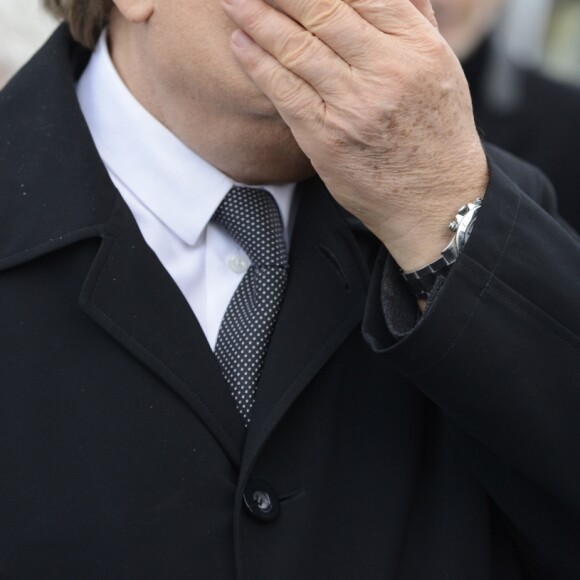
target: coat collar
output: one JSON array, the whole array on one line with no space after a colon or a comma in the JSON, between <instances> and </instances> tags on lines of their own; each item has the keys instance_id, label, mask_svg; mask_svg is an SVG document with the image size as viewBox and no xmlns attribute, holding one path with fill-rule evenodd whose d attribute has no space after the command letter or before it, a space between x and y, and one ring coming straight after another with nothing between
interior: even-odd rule
<instances>
[{"instance_id":1,"label":"coat collar","mask_svg":"<svg viewBox=\"0 0 580 580\"><path fill-rule=\"evenodd\" d=\"M74 89L74 82L91 54L72 42L65 27L59 27L45 46L11 81L0 94L0 232L0 269L21 263L84 238L100 235L105 231L117 194L98 156L79 108ZM51 196L45 195L50 186Z\"/></svg>"},{"instance_id":2,"label":"coat collar","mask_svg":"<svg viewBox=\"0 0 580 580\"><path fill-rule=\"evenodd\" d=\"M76 98L75 84L91 55L72 40L66 26L61 26L47 43L7 86L0 95L0 228L0 270L20 265L88 238L102 239L79 298L80 305L94 321L165 382L188 404L214 435L234 465L239 465L245 433L216 363L198 323L177 287L143 239L132 215L111 181L95 147ZM204 382L195 379L204 376Z\"/></svg>"},{"instance_id":3,"label":"coat collar","mask_svg":"<svg viewBox=\"0 0 580 580\"><path fill-rule=\"evenodd\" d=\"M32 61L7 85L0 98L0 270L15 266L87 238L103 238L80 295L80 305L95 322L179 395L213 434L234 465L248 471L273 430L303 390L360 323L367 286L369 255L377 246L361 226L336 205L318 178L300 185L296 193L300 204L293 236L290 282L265 366L251 425L246 433L216 361L195 318L180 291L144 241L128 208L114 187L92 141L76 99L74 84L91 54L71 41L67 28L61 27Z\"/></svg>"}]
</instances>

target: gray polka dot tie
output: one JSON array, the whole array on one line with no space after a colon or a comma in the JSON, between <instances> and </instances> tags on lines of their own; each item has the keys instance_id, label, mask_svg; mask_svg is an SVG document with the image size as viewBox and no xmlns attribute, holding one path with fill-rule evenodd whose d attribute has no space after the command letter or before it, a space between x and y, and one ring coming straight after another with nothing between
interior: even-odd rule
<instances>
[{"instance_id":1,"label":"gray polka dot tie","mask_svg":"<svg viewBox=\"0 0 580 580\"><path fill-rule=\"evenodd\" d=\"M275 201L267 191L261 189L233 186L211 219L222 226L243 249L252 263L230 301L219 330L215 351L225 379L231 389L238 409L246 426L249 422L256 391L266 354L285 290L288 277L288 262L282 221Z\"/></svg>"}]
</instances>

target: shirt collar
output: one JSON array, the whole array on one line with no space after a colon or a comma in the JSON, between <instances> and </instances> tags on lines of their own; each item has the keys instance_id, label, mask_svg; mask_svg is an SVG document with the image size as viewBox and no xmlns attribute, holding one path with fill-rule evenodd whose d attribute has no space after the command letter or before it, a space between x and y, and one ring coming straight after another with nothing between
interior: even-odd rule
<instances>
[{"instance_id":1,"label":"shirt collar","mask_svg":"<svg viewBox=\"0 0 580 580\"><path fill-rule=\"evenodd\" d=\"M98 151L107 169L160 220L187 244L193 245L198 241L218 206L235 182L192 151L143 107L131 93L120 77L109 55L105 30L101 36L89 63L77 85L78 99ZM290 217L290 210L295 184L261 185L272 194L279 207L287 236Z\"/></svg>"}]
</instances>

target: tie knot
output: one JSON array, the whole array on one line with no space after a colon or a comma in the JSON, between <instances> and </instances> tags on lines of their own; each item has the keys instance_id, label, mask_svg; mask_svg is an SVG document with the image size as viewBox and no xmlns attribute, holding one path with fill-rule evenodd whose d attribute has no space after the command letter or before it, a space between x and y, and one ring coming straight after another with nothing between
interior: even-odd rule
<instances>
[{"instance_id":1,"label":"tie knot","mask_svg":"<svg viewBox=\"0 0 580 580\"><path fill-rule=\"evenodd\" d=\"M212 217L212 221L221 225L234 240L241 246L255 266L285 266L287 262L287 253L284 238L283 224L277 204L269 192L263 189L234 186L228 193Z\"/></svg>"}]
</instances>

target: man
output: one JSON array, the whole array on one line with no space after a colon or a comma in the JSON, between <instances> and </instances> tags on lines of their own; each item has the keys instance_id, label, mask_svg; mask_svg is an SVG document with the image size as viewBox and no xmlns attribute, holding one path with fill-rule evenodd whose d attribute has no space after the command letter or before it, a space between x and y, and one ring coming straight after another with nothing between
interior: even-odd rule
<instances>
[{"instance_id":1,"label":"man","mask_svg":"<svg viewBox=\"0 0 580 580\"><path fill-rule=\"evenodd\" d=\"M275 8L259 0L217 3L198 0L87 2L56 2L77 37L97 47L92 55L61 28L30 64L7 86L1 97L1 350L0 459L2 463L0 566L3 578L273 579L571 578L578 577L578 418L578 241L553 215L551 189L536 171L497 150L484 154L473 122L467 86L455 56L438 34L429 1L342 2L279 0Z\"/></svg>"},{"instance_id":2,"label":"man","mask_svg":"<svg viewBox=\"0 0 580 580\"><path fill-rule=\"evenodd\" d=\"M580 92L576 88L553 80L534 70L515 65L492 39L491 35L506 0L435 0L433 4L441 32L462 62L470 86L477 125L485 139L511 152L541 168L554 184L557 192L559 212L571 225L580 231L580 197L578 190L580 167L577 160L580 149Z\"/></svg>"}]
</instances>

